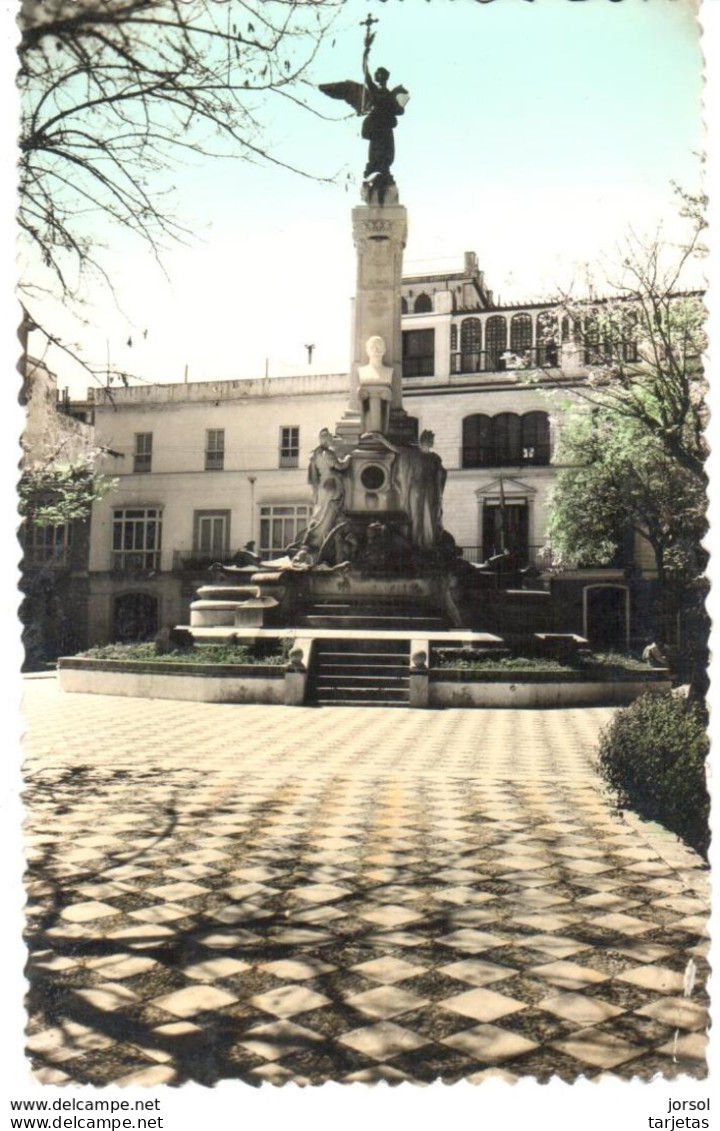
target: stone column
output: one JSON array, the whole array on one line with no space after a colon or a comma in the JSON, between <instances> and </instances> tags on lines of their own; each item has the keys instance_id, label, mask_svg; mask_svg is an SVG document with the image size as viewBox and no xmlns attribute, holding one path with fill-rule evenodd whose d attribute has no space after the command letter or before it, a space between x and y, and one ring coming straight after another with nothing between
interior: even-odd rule
<instances>
[{"instance_id":1,"label":"stone column","mask_svg":"<svg viewBox=\"0 0 720 1131\"><path fill-rule=\"evenodd\" d=\"M402 416L402 371L401 298L402 256L407 236L407 210L399 204L397 188L393 185L386 187L381 205L377 190L363 186L363 204L356 206L352 211L353 238L357 253L357 276L353 318L348 412L338 429L339 434L359 431L360 407L358 393L358 367L368 362L365 344L370 337L377 335L383 338L386 344L384 364L393 368L391 416Z\"/></svg>"},{"instance_id":2,"label":"stone column","mask_svg":"<svg viewBox=\"0 0 720 1131\"><path fill-rule=\"evenodd\" d=\"M385 364L393 367L393 385L392 408L402 408L402 362L401 305L402 256L407 237L407 211L398 201L397 187L389 186L386 190L383 205L378 204L377 194L365 190L367 202L354 208L352 214L353 236L357 254L357 276L353 336L353 353L351 375L350 408L358 408L357 391L357 367L368 363L364 345L372 335L380 335L386 342Z\"/></svg>"}]
</instances>

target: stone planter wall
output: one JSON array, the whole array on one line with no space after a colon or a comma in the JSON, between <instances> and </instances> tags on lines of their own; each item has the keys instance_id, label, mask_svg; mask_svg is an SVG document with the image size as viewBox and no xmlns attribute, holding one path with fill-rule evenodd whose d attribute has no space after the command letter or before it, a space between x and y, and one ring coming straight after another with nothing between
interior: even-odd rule
<instances>
[{"instance_id":1,"label":"stone planter wall","mask_svg":"<svg viewBox=\"0 0 720 1131\"><path fill-rule=\"evenodd\" d=\"M672 687L666 671L652 671L633 679L630 674L622 679L593 679L569 673L518 672L517 677L501 671L473 672L457 669L434 669L428 674L427 705L432 707L519 708L545 708L579 706L627 705L646 692L668 692Z\"/></svg>"},{"instance_id":2,"label":"stone planter wall","mask_svg":"<svg viewBox=\"0 0 720 1131\"><path fill-rule=\"evenodd\" d=\"M103 660L69 657L58 661L60 685L63 691L133 697L181 699L201 702L254 703L300 705L304 702L307 671L270 665L184 664L156 662ZM519 672L515 679L500 671L479 673L460 669L411 670L410 706L438 708L541 708L629 704L646 691L669 691L672 686L666 672L650 672L643 678L613 680L590 679L563 673Z\"/></svg>"},{"instance_id":3,"label":"stone planter wall","mask_svg":"<svg viewBox=\"0 0 720 1131\"><path fill-rule=\"evenodd\" d=\"M283 666L261 665L227 665L156 663L68 658L61 658L58 663L60 686L64 691L146 698L165 698L208 702L281 704L286 702L285 686L288 673Z\"/></svg>"}]
</instances>

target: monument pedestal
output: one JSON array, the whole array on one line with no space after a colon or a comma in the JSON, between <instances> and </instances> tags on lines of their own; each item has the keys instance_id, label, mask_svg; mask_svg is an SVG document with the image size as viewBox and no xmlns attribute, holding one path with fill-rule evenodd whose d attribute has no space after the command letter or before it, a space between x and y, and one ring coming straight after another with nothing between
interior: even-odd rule
<instances>
[{"instance_id":1,"label":"monument pedestal","mask_svg":"<svg viewBox=\"0 0 720 1131\"><path fill-rule=\"evenodd\" d=\"M418 439L418 419L408 414L402 407L396 408L391 405L389 415L389 423L387 433L387 438L396 444L416 444ZM342 448L346 452L357 447L360 443L363 432L361 412L348 410L336 424L334 433Z\"/></svg>"},{"instance_id":2,"label":"monument pedestal","mask_svg":"<svg viewBox=\"0 0 720 1131\"><path fill-rule=\"evenodd\" d=\"M387 186L381 205L378 190L365 186L363 194L364 202L352 209L353 237L357 255L356 297L354 306L349 408L351 412L359 412L358 369L366 363L366 342L376 335L385 341L385 364L393 369L391 412L404 414L402 406L402 343L400 309L403 252L407 237L407 211L399 202L397 186Z\"/></svg>"}]
</instances>

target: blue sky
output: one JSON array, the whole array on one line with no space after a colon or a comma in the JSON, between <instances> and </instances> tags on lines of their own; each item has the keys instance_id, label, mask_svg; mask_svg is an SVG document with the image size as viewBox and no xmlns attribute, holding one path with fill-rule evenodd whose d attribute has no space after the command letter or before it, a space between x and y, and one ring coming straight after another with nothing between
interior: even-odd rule
<instances>
[{"instance_id":1,"label":"blue sky","mask_svg":"<svg viewBox=\"0 0 720 1131\"><path fill-rule=\"evenodd\" d=\"M692 185L698 175L695 154L704 145L701 121L702 59L694 0L493 0L347 0L311 74L319 82L361 77L362 30L358 25L369 11L379 19L371 63L389 67L392 83L403 83L412 97L396 132L395 176L410 218L405 270L460 265L464 250L475 250L494 294L505 301L540 298L573 281L581 285L603 251L611 253L628 228L653 230L663 218L672 224L671 179ZM169 282L158 272L145 248L98 226L123 310L101 298L86 314L92 325L81 329L68 322L64 331L95 361L109 360L148 381L182 381L186 365L191 380L263 375L307 371L305 342L315 343L314 371L326 372L346 369L354 264L349 218L365 157L358 118L344 116L344 107L307 87L309 104L336 121L318 120L278 98L258 107L277 157L324 177L338 175L338 184L317 183L275 167L219 158L181 167L173 177L178 214L196 233L192 246L170 250L164 260ZM88 380L57 354L50 359L74 394L83 392Z\"/></svg>"}]
</instances>

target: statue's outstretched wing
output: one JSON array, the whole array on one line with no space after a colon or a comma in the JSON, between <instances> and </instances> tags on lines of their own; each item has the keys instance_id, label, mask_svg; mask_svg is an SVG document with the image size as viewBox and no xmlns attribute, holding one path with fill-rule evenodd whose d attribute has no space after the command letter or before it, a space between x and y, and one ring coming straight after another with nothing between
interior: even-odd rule
<instances>
[{"instance_id":1,"label":"statue's outstretched wing","mask_svg":"<svg viewBox=\"0 0 720 1131\"><path fill-rule=\"evenodd\" d=\"M350 80L346 81L319 85L320 91L332 98L344 101L354 109L358 115L365 113L369 107L365 106L365 88L363 84Z\"/></svg>"},{"instance_id":2,"label":"statue's outstretched wing","mask_svg":"<svg viewBox=\"0 0 720 1131\"><path fill-rule=\"evenodd\" d=\"M395 96L396 100L400 106L404 108L409 100L410 96L408 91L402 85L396 86L398 87L393 88L391 93Z\"/></svg>"}]
</instances>

